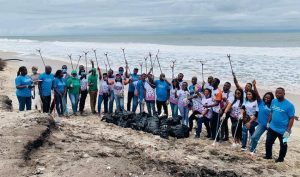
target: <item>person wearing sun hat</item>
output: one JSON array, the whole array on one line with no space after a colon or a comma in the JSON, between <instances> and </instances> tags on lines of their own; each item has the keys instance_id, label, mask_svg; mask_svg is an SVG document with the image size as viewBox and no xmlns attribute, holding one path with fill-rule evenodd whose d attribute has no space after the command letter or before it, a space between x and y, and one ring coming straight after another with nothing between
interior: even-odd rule
<instances>
[{"instance_id":1,"label":"person wearing sun hat","mask_svg":"<svg viewBox=\"0 0 300 177\"><path fill-rule=\"evenodd\" d=\"M76 117L77 113L77 110L79 97L80 91L80 81L77 76L77 71L72 69L71 76L67 81L67 85L69 96L72 106L73 113Z\"/></svg>"}]
</instances>

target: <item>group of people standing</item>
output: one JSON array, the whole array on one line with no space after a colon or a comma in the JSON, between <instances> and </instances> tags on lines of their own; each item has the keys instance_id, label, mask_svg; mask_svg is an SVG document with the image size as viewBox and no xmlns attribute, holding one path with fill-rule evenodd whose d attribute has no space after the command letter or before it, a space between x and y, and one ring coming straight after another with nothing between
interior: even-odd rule
<instances>
[{"instance_id":1,"label":"group of people standing","mask_svg":"<svg viewBox=\"0 0 300 177\"><path fill-rule=\"evenodd\" d=\"M53 75L51 66L45 66L45 72L41 74L38 73L37 67L32 67L32 74L30 77L25 66L20 67L15 81L17 90L16 92L19 102L19 110L23 111L25 108L30 111L32 99L34 102L34 107L45 113L51 114L55 109L59 117L70 115L67 108L67 94L72 106L72 115L77 116L79 111L79 115L86 115L85 106L87 95L90 97L90 108L92 114L113 113L113 111L120 112L128 111L137 112L137 108L139 107L140 112L146 112L151 116L164 114L169 116L169 104L171 112L170 116L174 118L180 115L182 124L187 125L192 132L196 121L195 138L199 138L202 133L202 124L205 125L207 132L206 137L216 141L229 141L229 136L228 119L231 119L231 133L235 147L241 143L241 150L246 151L249 143L249 137L251 140L249 147L250 153L255 153L258 142L263 133L267 130L266 147L266 159L272 159L272 147L275 140L279 137L280 145L280 151L279 156L276 162L283 162L287 151L287 140L291 133L291 129L295 118L295 109L292 103L285 98L285 89L280 87L276 89L275 93L276 99L272 92L266 92L262 98L258 91L255 80L242 88L238 82L236 77L233 72L233 79L236 87L236 91L231 91L231 83L226 81L222 89L219 88L220 81L218 78L208 77L207 82L198 83L197 77L192 77L190 84L183 80L184 75L181 73L170 81L166 79L165 74L161 73L158 79L154 79L153 68L147 73L138 74L138 68L134 68L133 72L129 74L129 67L120 67L115 75L113 70L109 69L107 73L103 73L99 67L95 68L92 60L92 69L87 72L81 64L78 71L72 70L69 75L66 64ZM124 104L125 95L124 93L126 84L128 85L127 102L126 110ZM104 108L102 112L102 104ZM98 103L96 108L97 99Z\"/></svg>"}]
</instances>

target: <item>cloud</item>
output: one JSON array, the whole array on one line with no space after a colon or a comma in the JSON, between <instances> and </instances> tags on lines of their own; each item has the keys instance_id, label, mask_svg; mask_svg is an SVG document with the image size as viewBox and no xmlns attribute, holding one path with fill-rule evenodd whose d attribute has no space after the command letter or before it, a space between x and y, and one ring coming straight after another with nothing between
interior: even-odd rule
<instances>
[{"instance_id":1,"label":"cloud","mask_svg":"<svg viewBox=\"0 0 300 177\"><path fill-rule=\"evenodd\" d=\"M214 0L154 0L150 1L144 0L53 0L45 0L0 0L0 18L1 22L0 27L0 35L36 35L81 34L108 34L137 33L141 34L164 33L183 33L207 31L234 31L281 30L300 30L300 2L288 0L264 0L260 1L246 0L224 0L220 1Z\"/></svg>"}]
</instances>

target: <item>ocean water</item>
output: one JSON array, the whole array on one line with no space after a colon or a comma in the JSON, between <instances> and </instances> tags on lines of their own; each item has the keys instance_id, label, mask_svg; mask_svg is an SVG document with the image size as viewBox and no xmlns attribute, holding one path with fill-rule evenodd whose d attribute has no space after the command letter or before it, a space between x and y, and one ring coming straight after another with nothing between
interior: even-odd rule
<instances>
[{"instance_id":1,"label":"ocean water","mask_svg":"<svg viewBox=\"0 0 300 177\"><path fill-rule=\"evenodd\" d=\"M274 90L278 87L284 87L289 92L300 94L300 33L269 33L255 34L251 33L249 34L213 34L168 36L164 35L156 36L73 36L29 37L0 37L0 50L5 51L17 52L21 53L22 57L29 57L37 54L36 49L41 49L44 56L47 57L64 61L69 61L67 54L72 54L77 61L78 55L83 55L82 51L87 50L97 49L98 59L100 65L104 68L104 61L106 61L104 53L108 53L108 55L112 69L116 70L120 66L124 66L124 61L121 48L125 48L126 55L130 68L136 67L140 68L139 63L143 63L143 73L146 70L144 57L148 56L150 51L154 56L159 48L159 59L163 72L166 73L167 77L171 77L171 61L176 60L175 67L175 75L181 72L185 75L184 79L191 79L192 76L198 76L198 80L202 80L200 59L205 61L204 68L204 77L206 78L211 75L220 79L222 83L229 81L233 83L230 66L228 61L227 54L231 54L233 69L237 76L239 81L243 84L256 79L259 88L270 90ZM154 72L158 76L160 72L156 61ZM88 59L94 59L94 55L91 51L88 55ZM149 70L150 64L149 59L147 65Z\"/></svg>"}]
</instances>

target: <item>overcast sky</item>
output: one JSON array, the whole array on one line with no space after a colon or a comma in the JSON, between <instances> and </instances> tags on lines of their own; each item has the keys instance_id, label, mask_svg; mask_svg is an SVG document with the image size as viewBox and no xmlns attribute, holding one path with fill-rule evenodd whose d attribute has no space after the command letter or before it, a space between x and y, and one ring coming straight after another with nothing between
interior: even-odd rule
<instances>
[{"instance_id":1,"label":"overcast sky","mask_svg":"<svg viewBox=\"0 0 300 177\"><path fill-rule=\"evenodd\" d=\"M52 35L97 34L165 34L210 32L221 31L273 31L300 30L300 1L296 0L190 0L87 0L0 0L0 35Z\"/></svg>"}]
</instances>

